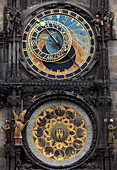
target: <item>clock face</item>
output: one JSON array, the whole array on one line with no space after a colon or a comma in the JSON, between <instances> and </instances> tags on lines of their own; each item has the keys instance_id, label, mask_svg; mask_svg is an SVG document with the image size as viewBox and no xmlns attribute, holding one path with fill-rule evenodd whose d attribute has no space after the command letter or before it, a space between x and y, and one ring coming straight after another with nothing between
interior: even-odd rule
<instances>
[{"instance_id":1,"label":"clock face","mask_svg":"<svg viewBox=\"0 0 117 170\"><path fill-rule=\"evenodd\" d=\"M24 32L22 39L22 49L24 57L28 64L36 73L41 75L50 79L56 79L60 80L64 79L68 79L77 75L81 73L91 62L93 58L95 51L95 42L93 30L84 18L77 14L72 11L64 9L51 9L40 13L31 20L27 25Z\"/></svg>"},{"instance_id":2,"label":"clock face","mask_svg":"<svg viewBox=\"0 0 117 170\"><path fill-rule=\"evenodd\" d=\"M55 100L53 101L45 102L44 104L40 106L34 111L29 120L28 123L26 130L28 146L37 159L42 161L51 166L57 167L64 166L70 166L81 159L89 150L90 149L93 138L93 129L91 121L89 117L85 111L80 107L74 103L65 100L57 101L59 100Z\"/></svg>"}]
</instances>

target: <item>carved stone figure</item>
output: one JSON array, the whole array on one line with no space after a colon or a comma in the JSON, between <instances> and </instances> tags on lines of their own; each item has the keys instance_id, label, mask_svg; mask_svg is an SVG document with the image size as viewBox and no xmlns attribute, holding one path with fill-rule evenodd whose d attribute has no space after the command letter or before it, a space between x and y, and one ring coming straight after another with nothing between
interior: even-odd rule
<instances>
[{"instance_id":1,"label":"carved stone figure","mask_svg":"<svg viewBox=\"0 0 117 170\"><path fill-rule=\"evenodd\" d=\"M110 124L108 126L108 144L111 145L114 143L114 139L115 139L114 133L117 128L117 127L114 127L113 124L113 119L110 119Z\"/></svg>"},{"instance_id":2,"label":"carved stone figure","mask_svg":"<svg viewBox=\"0 0 117 170\"><path fill-rule=\"evenodd\" d=\"M7 32L9 36L12 36L13 28L13 18L11 13L7 13L9 14L6 14L7 22Z\"/></svg>"},{"instance_id":3,"label":"carved stone figure","mask_svg":"<svg viewBox=\"0 0 117 170\"><path fill-rule=\"evenodd\" d=\"M15 20L15 36L17 36L21 35L22 25L21 14L18 12L17 12Z\"/></svg>"},{"instance_id":4,"label":"carved stone figure","mask_svg":"<svg viewBox=\"0 0 117 170\"><path fill-rule=\"evenodd\" d=\"M4 127L0 127L5 131L5 138L6 144L10 144L11 138L11 130L9 122L9 120L5 120L5 124Z\"/></svg>"},{"instance_id":5,"label":"carved stone figure","mask_svg":"<svg viewBox=\"0 0 117 170\"><path fill-rule=\"evenodd\" d=\"M13 109L13 113L15 118L15 129L14 133L15 145L22 145L22 131L24 128L24 124L22 122L24 121L24 117L27 111L28 110L24 110L24 111L20 113L19 118L18 116Z\"/></svg>"},{"instance_id":6,"label":"carved stone figure","mask_svg":"<svg viewBox=\"0 0 117 170\"><path fill-rule=\"evenodd\" d=\"M105 16L104 17L104 26L105 36L111 37L110 36L110 31L111 23L113 18L110 17L110 12L107 12Z\"/></svg>"},{"instance_id":7,"label":"carved stone figure","mask_svg":"<svg viewBox=\"0 0 117 170\"><path fill-rule=\"evenodd\" d=\"M96 17L93 21L94 25L95 23L95 27L97 35L98 36L102 35L101 34L102 21L101 20L99 16L100 15L96 15Z\"/></svg>"}]
</instances>

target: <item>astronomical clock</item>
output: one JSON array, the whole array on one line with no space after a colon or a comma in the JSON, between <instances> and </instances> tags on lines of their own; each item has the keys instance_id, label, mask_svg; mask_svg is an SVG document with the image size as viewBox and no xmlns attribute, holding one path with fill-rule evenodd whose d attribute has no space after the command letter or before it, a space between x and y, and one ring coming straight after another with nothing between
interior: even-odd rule
<instances>
[{"instance_id":1,"label":"astronomical clock","mask_svg":"<svg viewBox=\"0 0 117 170\"><path fill-rule=\"evenodd\" d=\"M72 11L65 9L52 9L41 12L30 20L26 26L22 38L22 48L24 57L27 63L35 73L40 75L49 79L58 80L62 80L69 79L78 75L84 71L91 63L94 57L95 51L95 40L94 33L91 27L87 21L83 17L76 13Z\"/></svg>"},{"instance_id":2,"label":"astronomical clock","mask_svg":"<svg viewBox=\"0 0 117 170\"><path fill-rule=\"evenodd\" d=\"M108 39L105 35L104 25L101 25L103 19L104 11L109 5L106 6L108 0L102 1L98 0L82 1L83 6L78 0L77 4L67 1L53 1L49 2L37 1L33 1L38 5L27 6L29 1L22 0L22 5L20 1L13 1L11 6L10 0L4 11L5 15L5 24L7 24L5 35L3 36L4 44L1 48L5 48L1 53L3 56L1 58L3 69L3 81L0 85L1 96L3 96L3 104L7 101L6 107L8 111L8 119L11 126L11 139L10 144L5 145L6 155L7 170L23 169L28 170L72 170L90 169L101 170L114 170L109 168L112 164L112 155L109 147L108 149L108 133L107 129L110 111L111 103L109 87L109 81L108 56L107 44ZM20 121L21 127L16 129L17 121ZM97 19L99 24L97 28ZM110 164L106 163L107 159ZM18 8L15 7L20 4ZM17 12L19 8L21 11Z\"/></svg>"},{"instance_id":3,"label":"astronomical clock","mask_svg":"<svg viewBox=\"0 0 117 170\"><path fill-rule=\"evenodd\" d=\"M81 97L73 97L71 93L69 97L69 95L57 94L53 96L51 91L50 98L49 95L45 95L44 102L40 102L44 99L37 100L33 105L33 109L30 108L28 116L28 123L24 131L24 149L31 159L38 166L44 167L46 169L62 169L66 168L70 169L79 165L82 165L86 160L90 158L95 149L98 137L98 131L97 118L94 110L93 110L85 103ZM93 29L86 19L78 13L74 12L73 10L61 8L52 8L54 9L49 9L39 12L26 23L23 31L22 40L22 50L23 56L27 65L38 77L40 76L47 79L46 81L67 81L69 78L72 82L72 78L77 77L85 71L88 67L92 65L94 58L96 46L95 37Z\"/></svg>"}]
</instances>

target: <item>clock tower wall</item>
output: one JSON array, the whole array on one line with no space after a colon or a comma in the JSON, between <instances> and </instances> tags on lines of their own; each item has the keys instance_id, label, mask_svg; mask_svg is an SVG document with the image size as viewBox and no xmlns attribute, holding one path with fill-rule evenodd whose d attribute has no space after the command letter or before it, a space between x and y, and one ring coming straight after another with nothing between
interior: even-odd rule
<instances>
[{"instance_id":1,"label":"clock tower wall","mask_svg":"<svg viewBox=\"0 0 117 170\"><path fill-rule=\"evenodd\" d=\"M108 147L108 133L107 128L109 121L111 110L110 82L108 62L108 45L109 37L104 35L104 27L100 25L101 32L97 36L97 29L95 23L95 15L98 13L102 20L105 14L105 11L108 11L108 0L74 1L71 2L67 1L39 1L23 0L22 2L17 0L18 1L8 1L4 11L4 31L1 35L1 45L3 52L1 56L2 62L1 61L2 71L0 79L1 97L2 95L1 106L7 108L7 117L10 121L11 131L11 139L10 146L5 144L5 149L7 165L7 169L14 169L14 166L27 169L42 169L47 168L60 169L64 167L58 166L58 160L67 168L72 169L78 166L76 169L90 169L111 170L109 169L113 162L112 147ZM66 137L69 131L72 135L73 134L72 130L65 130L67 129L65 124L61 125L62 120L65 123L64 119L70 123L70 128L80 133L78 128L73 121L77 121L74 117L78 115L79 110L79 116L84 124L84 128L81 124L81 130L84 134L84 143L86 135L88 139L89 132L91 132L89 143L87 142L85 147L83 149L80 154L78 150L74 149L79 141L73 139L72 144L69 143L70 148L67 148L69 152L65 151L67 145L61 149L58 143L59 152L57 156L57 150L55 145L53 143L54 152L53 156L53 151L49 151L52 159L48 158L48 154L43 150L38 148L40 147L37 143L37 135L41 135L41 140L47 142L51 137L55 139L55 143L64 139L69 142ZM14 121L13 109L19 115L22 109L29 109L25 118L26 127L23 132L23 143L24 147L19 147L15 146L14 133ZM54 130L51 132L54 137L34 133L40 129L41 133L46 133L42 128L36 117L33 117L34 113L35 112L39 118L49 124L43 124L45 129L51 124L48 115L43 113L53 110L56 109L52 122L61 121L57 126L52 125ZM41 59L37 57L34 43L32 46L32 36L33 36L35 43L38 38L39 49L45 42L40 40L43 35L43 31L37 32L37 29L45 29L44 31L49 34L47 41L53 41L52 45L47 44L43 47L43 51ZM70 30L65 24L67 16L71 26L75 21L79 27L80 32L75 33L83 37L83 29L89 39L77 38L79 44L78 49L75 49L76 42L72 35L74 27ZM73 45L66 53L67 46L60 40L64 37L61 31L55 29L56 26L70 33L68 37L69 46ZM114 102L115 100L113 112L114 114L116 111L116 98L113 90L115 87L114 81L112 81L112 95ZM116 68L112 66L113 60L115 61L114 55L111 55L111 46L110 48L110 70L115 72ZM48 53L52 53L56 49L56 54L61 46L63 45L63 51L60 53L63 58L59 58L59 54L48 56ZM61 116L60 109L64 110L67 116L64 115L61 120L58 117ZM68 158L63 155L69 156L71 153L69 168L66 163ZM72 110L71 116L73 116L71 123L67 112ZM75 152L78 161L75 164L73 153ZM31 139L30 130L33 125L33 131L32 135L34 140ZM60 16L61 18L60 24L58 26L56 21ZM9 21L9 15L10 17L11 29L7 28ZM70 63L60 64L68 61L67 53L70 61ZM5 118L0 118L2 125ZM46 160L47 165L46 167L42 161ZM36 57L32 55L32 51L36 53ZM45 52L48 59L43 58ZM80 110L87 116L84 118ZM52 56L54 61L54 63L50 62ZM47 144L46 149L52 149ZM50 26L50 21L55 26ZM34 146L38 149L35 153ZM62 163L62 158L67 159ZM41 21L39 14L43 16ZM91 50L84 50L86 47ZM111 74L112 80L114 80L113 75ZM38 128L34 127L35 122ZM56 19L51 19L51 17L56 17ZM80 62L76 59L80 57ZM36 38L37 33L40 37ZM82 54L86 57L85 61ZM79 57L76 52L79 51ZM57 67L61 67L61 69L56 69ZM62 132L60 136L59 135L60 130ZM40 152L43 156L40 158ZM78 159L78 153L81 159ZM49 49L45 50L45 46ZM75 56L71 56L74 52ZM27 134L30 134L27 138L26 139ZM46 144L43 142L44 148ZM51 142L47 143L51 146ZM85 149L89 147L89 151ZM53 162L57 160L57 164ZM29 26L31 31L28 31ZM74 137L77 138L79 134ZM65 53L65 56L61 53ZM59 138L63 136L61 140ZM30 144L30 138L32 143ZM66 134L65 139L64 134Z\"/></svg>"}]
</instances>

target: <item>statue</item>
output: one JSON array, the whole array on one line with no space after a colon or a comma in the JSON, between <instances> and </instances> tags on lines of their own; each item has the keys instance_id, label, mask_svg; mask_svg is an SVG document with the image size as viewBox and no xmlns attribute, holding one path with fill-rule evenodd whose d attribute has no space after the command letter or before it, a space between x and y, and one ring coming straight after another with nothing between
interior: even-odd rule
<instances>
[{"instance_id":1,"label":"statue","mask_svg":"<svg viewBox=\"0 0 117 170\"><path fill-rule=\"evenodd\" d=\"M7 15L6 13L7 23L7 32L9 36L12 36L13 28L13 18L11 14L9 12Z\"/></svg>"},{"instance_id":2,"label":"statue","mask_svg":"<svg viewBox=\"0 0 117 170\"><path fill-rule=\"evenodd\" d=\"M104 28L105 36L111 37L110 36L110 30L111 24L113 17L111 19L110 15L110 11L109 13L108 11L104 17Z\"/></svg>"},{"instance_id":3,"label":"statue","mask_svg":"<svg viewBox=\"0 0 117 170\"><path fill-rule=\"evenodd\" d=\"M108 144L111 145L114 143L114 139L115 139L114 133L117 128L117 125L115 128L113 125L113 119L110 119L110 124L108 126Z\"/></svg>"},{"instance_id":4,"label":"statue","mask_svg":"<svg viewBox=\"0 0 117 170\"><path fill-rule=\"evenodd\" d=\"M96 18L92 21L95 25L96 32L97 36L101 36L101 32L102 28L101 28L103 24L99 16L100 15L96 15Z\"/></svg>"},{"instance_id":5,"label":"statue","mask_svg":"<svg viewBox=\"0 0 117 170\"><path fill-rule=\"evenodd\" d=\"M18 12L17 12L15 20L15 36L17 36L21 35L22 26L23 26L21 18L21 14Z\"/></svg>"},{"instance_id":6,"label":"statue","mask_svg":"<svg viewBox=\"0 0 117 170\"><path fill-rule=\"evenodd\" d=\"M5 131L5 138L6 144L10 144L11 138L11 130L9 122L9 120L5 120L5 124L4 127L0 127Z\"/></svg>"},{"instance_id":7,"label":"statue","mask_svg":"<svg viewBox=\"0 0 117 170\"><path fill-rule=\"evenodd\" d=\"M24 117L27 111L28 110L24 110L24 111L20 113L19 118L18 116L13 109L13 113L15 118L15 129L14 133L15 145L22 145L22 133L21 133L24 128L25 125L22 123L24 121Z\"/></svg>"}]
</instances>

